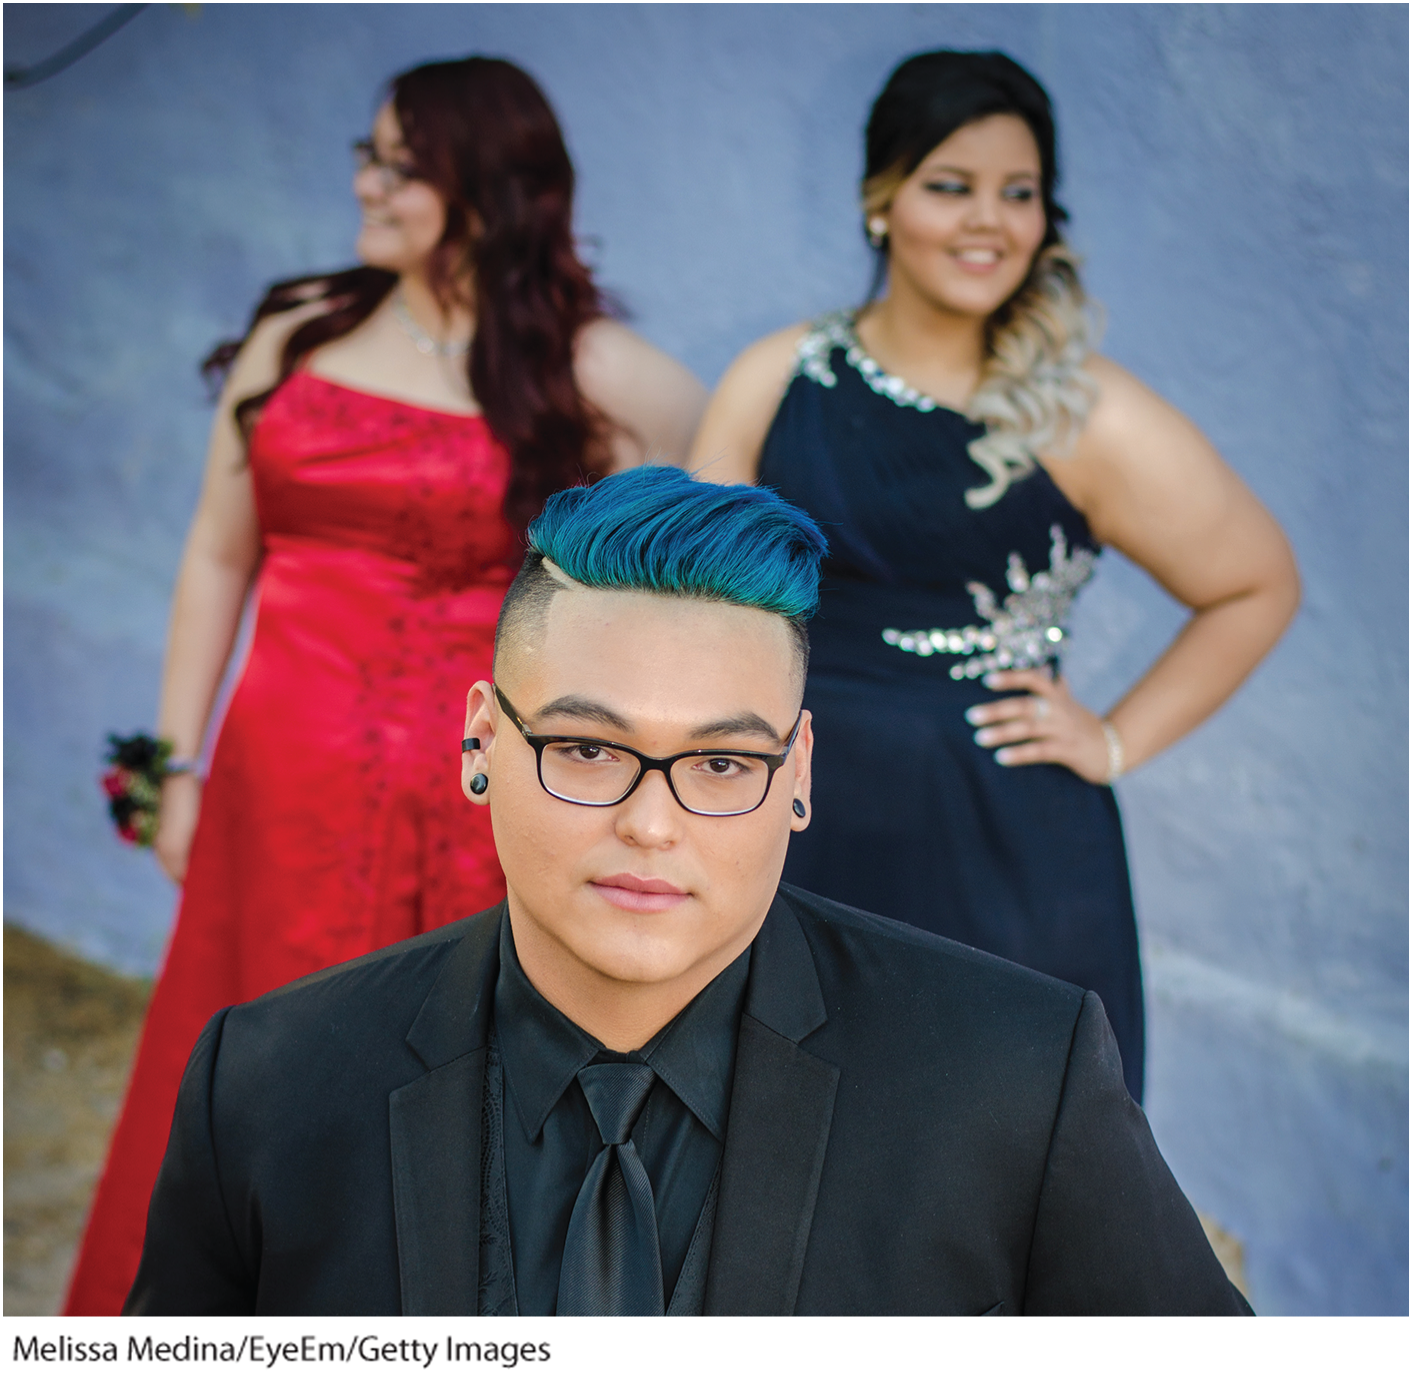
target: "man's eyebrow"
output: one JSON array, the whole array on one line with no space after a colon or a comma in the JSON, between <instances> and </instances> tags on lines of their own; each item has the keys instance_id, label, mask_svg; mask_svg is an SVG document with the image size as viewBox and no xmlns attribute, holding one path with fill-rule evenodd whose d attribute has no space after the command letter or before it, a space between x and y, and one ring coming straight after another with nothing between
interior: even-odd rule
<instances>
[{"instance_id":1,"label":"man's eyebrow","mask_svg":"<svg viewBox=\"0 0 1412 1374\"><path fill-rule=\"evenodd\" d=\"M622 733L630 733L631 723L606 706L586 698L571 694L553 700L534 714L536 721L555 716L602 725Z\"/></svg>"},{"instance_id":2,"label":"man's eyebrow","mask_svg":"<svg viewBox=\"0 0 1412 1374\"><path fill-rule=\"evenodd\" d=\"M633 728L630 722L611 709L590 699L571 694L552 700L533 715L537 725L550 716L596 724L623 734L630 734ZM771 724L756 713L747 711L734 716L706 723L691 729L686 737L693 740L710 740L742 735L759 737L776 746L782 743L782 738Z\"/></svg>"},{"instance_id":3,"label":"man's eyebrow","mask_svg":"<svg viewBox=\"0 0 1412 1374\"><path fill-rule=\"evenodd\" d=\"M781 737L770 723L753 712L744 712L738 715L699 726L690 731L688 738L700 740L745 735L751 735L761 737L778 746L783 742Z\"/></svg>"}]
</instances>

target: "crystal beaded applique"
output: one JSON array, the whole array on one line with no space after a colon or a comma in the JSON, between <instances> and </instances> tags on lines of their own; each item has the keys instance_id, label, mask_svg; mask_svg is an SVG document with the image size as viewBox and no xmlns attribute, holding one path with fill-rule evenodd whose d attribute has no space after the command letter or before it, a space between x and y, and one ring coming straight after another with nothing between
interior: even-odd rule
<instances>
[{"instance_id":1,"label":"crystal beaded applique","mask_svg":"<svg viewBox=\"0 0 1412 1374\"><path fill-rule=\"evenodd\" d=\"M1035 668L1060 655L1067 633L1064 624L1076 594L1093 573L1098 552L1088 548L1077 548L1070 556L1062 527L1053 524L1050 569L1030 575L1019 553L1010 553L1006 578L1011 591L1000 607L991 588L977 581L966 584L979 614L989 624L984 627L969 625L963 628L901 631L891 628L881 631L884 643L923 657L938 653L962 656L969 661L956 663L949 669L952 679L975 678L995 670Z\"/></svg>"},{"instance_id":2,"label":"crystal beaded applique","mask_svg":"<svg viewBox=\"0 0 1412 1374\"><path fill-rule=\"evenodd\" d=\"M855 334L850 312L838 311L819 318L797 345L795 372L829 389L837 385L837 378L830 365L830 356L835 347L844 348L846 362L856 370L872 390L899 405L927 412L937 409L937 402L883 369L861 346Z\"/></svg>"}]
</instances>

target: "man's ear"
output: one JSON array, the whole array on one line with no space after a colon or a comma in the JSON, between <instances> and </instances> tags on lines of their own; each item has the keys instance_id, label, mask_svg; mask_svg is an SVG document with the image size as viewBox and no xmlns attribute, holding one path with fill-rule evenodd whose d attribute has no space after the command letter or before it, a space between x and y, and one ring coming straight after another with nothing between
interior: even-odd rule
<instances>
[{"instance_id":1,"label":"man's ear","mask_svg":"<svg viewBox=\"0 0 1412 1374\"><path fill-rule=\"evenodd\" d=\"M791 757L793 767L791 775L793 802L803 806L804 815L800 816L796 805L791 818L791 829L796 832L806 830L810 821L812 748L813 744L811 712L804 710L802 716Z\"/></svg>"},{"instance_id":2,"label":"man's ear","mask_svg":"<svg viewBox=\"0 0 1412 1374\"><path fill-rule=\"evenodd\" d=\"M478 744L472 748L463 747L461 759L461 788L464 794L473 804L484 806L489 804L488 790L483 784L478 792L472 788L472 780L477 777L488 778L490 774L490 762L498 713L492 686L489 682L482 680L476 682L468 691L464 733L465 739L474 739Z\"/></svg>"}]
</instances>

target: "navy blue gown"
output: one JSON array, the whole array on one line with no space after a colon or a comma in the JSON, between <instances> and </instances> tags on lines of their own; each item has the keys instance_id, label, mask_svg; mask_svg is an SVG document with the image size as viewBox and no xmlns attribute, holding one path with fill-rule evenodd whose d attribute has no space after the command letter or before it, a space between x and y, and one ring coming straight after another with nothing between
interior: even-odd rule
<instances>
[{"instance_id":1,"label":"navy blue gown","mask_svg":"<svg viewBox=\"0 0 1412 1374\"><path fill-rule=\"evenodd\" d=\"M1144 1026L1137 935L1120 818L1112 790L1050 763L1006 768L975 741L964 711L996 696L980 679L993 669L1058 663L1072 598L1091 575L1099 550L1084 518L1039 466L986 509L971 509L964 494L989 480L966 450L981 428L887 374L861 349L846 314L819 320L798 348L796 370L764 443L758 480L814 515L830 541L819 614L810 624L811 658L805 704L813 714L816 740L811 824L792 840L784 878L810 891L930 930L1099 993L1117 1037L1130 1093L1141 1100Z\"/></svg>"}]
</instances>

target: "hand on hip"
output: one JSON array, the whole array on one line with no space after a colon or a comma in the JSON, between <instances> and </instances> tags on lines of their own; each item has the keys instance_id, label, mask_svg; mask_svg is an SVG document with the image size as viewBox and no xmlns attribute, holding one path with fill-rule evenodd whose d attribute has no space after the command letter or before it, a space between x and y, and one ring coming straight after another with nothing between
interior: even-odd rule
<instances>
[{"instance_id":1,"label":"hand on hip","mask_svg":"<svg viewBox=\"0 0 1412 1374\"><path fill-rule=\"evenodd\" d=\"M973 706L966 713L967 722L981 727L974 736L977 745L995 749L996 761L1006 767L1057 762L1089 781L1103 784L1109 780L1109 751L1101 719L1073 699L1066 682L1043 669L991 672L982 681L993 690L1025 693Z\"/></svg>"}]
</instances>

